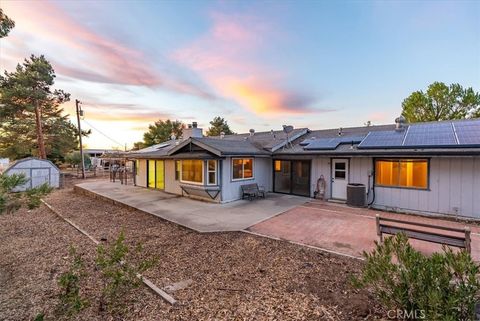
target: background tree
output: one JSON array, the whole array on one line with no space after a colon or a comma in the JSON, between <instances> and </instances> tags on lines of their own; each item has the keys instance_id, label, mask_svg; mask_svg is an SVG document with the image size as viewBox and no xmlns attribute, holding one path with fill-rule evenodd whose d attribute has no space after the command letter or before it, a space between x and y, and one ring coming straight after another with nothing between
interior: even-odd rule
<instances>
[{"instance_id":1,"label":"background tree","mask_svg":"<svg viewBox=\"0 0 480 321\"><path fill-rule=\"evenodd\" d=\"M69 163L71 165L81 165L82 160L81 155L79 151L75 151L68 153L65 157L65 162ZM85 167L89 167L91 164L91 159L89 155L88 154L84 154L84 157Z\"/></svg>"},{"instance_id":2,"label":"background tree","mask_svg":"<svg viewBox=\"0 0 480 321\"><path fill-rule=\"evenodd\" d=\"M464 89L460 84L452 84L448 86L440 82L435 82L428 87L427 92L417 91L413 93L402 102L402 114L409 123L420 122L447 120L471 118L480 116L480 94L474 91L472 87Z\"/></svg>"},{"instance_id":3,"label":"background tree","mask_svg":"<svg viewBox=\"0 0 480 321\"><path fill-rule=\"evenodd\" d=\"M51 88L54 83L55 74L51 65L43 56L37 57L32 55L29 59L25 59L24 64L18 64L16 70L10 73L6 72L0 78L0 103L2 107L0 111L0 156L17 159L33 155L43 158L49 158L55 161L62 161L65 154L74 149L78 144L76 133L76 126L71 123L66 116L62 116L63 110L60 105L69 100L69 94L61 90L55 90ZM83 132L85 136L89 132Z\"/></svg>"},{"instance_id":4,"label":"background tree","mask_svg":"<svg viewBox=\"0 0 480 321\"><path fill-rule=\"evenodd\" d=\"M145 146L144 142L135 142L133 145L132 150L139 150L143 148L145 148Z\"/></svg>"},{"instance_id":5,"label":"background tree","mask_svg":"<svg viewBox=\"0 0 480 321\"><path fill-rule=\"evenodd\" d=\"M210 123L211 127L209 127L208 131L207 129L206 136L219 136L222 131L226 134L224 135L230 135L235 133L230 129L230 128L226 120L220 116L216 116Z\"/></svg>"},{"instance_id":6,"label":"background tree","mask_svg":"<svg viewBox=\"0 0 480 321\"><path fill-rule=\"evenodd\" d=\"M3 38L7 36L11 30L12 29L14 28L15 24L15 22L8 17L8 16L4 14L3 10L0 7L0 38Z\"/></svg>"},{"instance_id":7,"label":"background tree","mask_svg":"<svg viewBox=\"0 0 480 321\"><path fill-rule=\"evenodd\" d=\"M162 120L156 121L153 125L149 125L148 130L144 135L144 147L146 147L161 143L170 140L173 133L177 139L182 135L184 124L177 120L173 121L168 119L164 121Z\"/></svg>"}]
</instances>

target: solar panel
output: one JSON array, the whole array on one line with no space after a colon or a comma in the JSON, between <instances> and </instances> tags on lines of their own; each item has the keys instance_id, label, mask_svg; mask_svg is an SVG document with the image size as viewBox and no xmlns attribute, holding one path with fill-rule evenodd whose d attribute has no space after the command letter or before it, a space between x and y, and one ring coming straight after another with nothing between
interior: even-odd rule
<instances>
[{"instance_id":1,"label":"solar panel","mask_svg":"<svg viewBox=\"0 0 480 321\"><path fill-rule=\"evenodd\" d=\"M452 122L454 127L459 141L459 145L469 146L474 145L480 145L480 120L472 121Z\"/></svg>"},{"instance_id":2,"label":"solar panel","mask_svg":"<svg viewBox=\"0 0 480 321\"><path fill-rule=\"evenodd\" d=\"M361 142L364 136L340 136L338 137L318 139L309 139L302 142L303 143L309 143L303 148L306 150L333 150L337 148L340 144L351 143L357 143Z\"/></svg>"},{"instance_id":3,"label":"solar panel","mask_svg":"<svg viewBox=\"0 0 480 321\"><path fill-rule=\"evenodd\" d=\"M422 124L410 126L403 144L404 147L432 147L430 146L446 147L454 145L457 145L457 142L453 128L450 122L445 122L441 123L434 123Z\"/></svg>"},{"instance_id":4,"label":"solar panel","mask_svg":"<svg viewBox=\"0 0 480 321\"><path fill-rule=\"evenodd\" d=\"M378 131L370 132L365 138L358 146L358 148L401 148L404 138L407 129L400 131Z\"/></svg>"}]
</instances>

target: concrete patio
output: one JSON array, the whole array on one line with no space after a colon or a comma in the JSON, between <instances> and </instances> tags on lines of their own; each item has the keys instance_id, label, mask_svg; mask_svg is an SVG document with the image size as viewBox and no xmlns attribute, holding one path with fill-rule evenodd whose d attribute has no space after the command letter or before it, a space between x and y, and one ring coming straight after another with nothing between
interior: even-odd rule
<instances>
[{"instance_id":1,"label":"concrete patio","mask_svg":"<svg viewBox=\"0 0 480 321\"><path fill-rule=\"evenodd\" d=\"M98 180L79 184L74 187L76 191L85 194L110 200L116 203L151 214L199 232L213 232L240 231L267 219L291 209L308 201L308 198L278 194L268 194L266 199L260 199L252 201L242 200L224 204L218 204L199 201L155 190Z\"/></svg>"},{"instance_id":2,"label":"concrete patio","mask_svg":"<svg viewBox=\"0 0 480 321\"><path fill-rule=\"evenodd\" d=\"M374 247L374 241L378 239L376 232L375 214L379 214L383 217L395 218L408 221L425 223L429 224L462 228L467 225L472 229L472 256L476 261L480 261L480 227L474 224L470 224L437 218L385 212L360 208L353 208L343 205L313 200L272 218L248 228L250 232L270 237L287 240L306 245L318 247L336 253L357 257L361 257L363 251L371 251ZM422 252L429 254L441 250L441 245L424 241L410 240L411 245Z\"/></svg>"}]
</instances>

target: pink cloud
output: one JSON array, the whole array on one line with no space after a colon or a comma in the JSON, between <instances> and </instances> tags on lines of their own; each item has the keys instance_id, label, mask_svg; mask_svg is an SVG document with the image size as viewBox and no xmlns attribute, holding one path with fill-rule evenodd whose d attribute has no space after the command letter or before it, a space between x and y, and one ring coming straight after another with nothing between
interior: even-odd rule
<instances>
[{"instance_id":1,"label":"pink cloud","mask_svg":"<svg viewBox=\"0 0 480 321\"><path fill-rule=\"evenodd\" d=\"M212 94L185 79L178 79L171 75L165 76L155 71L144 53L103 36L95 32L77 21L65 11L50 1L32 1L27 4L18 2L5 2L4 7L5 12L17 22L12 36L6 39L13 44L19 41L19 37L34 39L42 44L42 48L56 70L60 75L95 82L154 87L161 87L165 89L186 94L196 95L206 98L212 98Z\"/></svg>"},{"instance_id":2,"label":"pink cloud","mask_svg":"<svg viewBox=\"0 0 480 321\"><path fill-rule=\"evenodd\" d=\"M216 89L218 93L235 101L249 110L257 114L292 114L322 111L311 107L315 101L314 97L304 92L292 89L285 85L286 76L279 70L274 70L256 61L256 57L276 36L271 25L257 18L253 15L225 15L214 12L211 16L212 26L208 33L199 38L188 46L176 51L172 57L179 63L187 66L198 72L209 85Z\"/></svg>"}]
</instances>

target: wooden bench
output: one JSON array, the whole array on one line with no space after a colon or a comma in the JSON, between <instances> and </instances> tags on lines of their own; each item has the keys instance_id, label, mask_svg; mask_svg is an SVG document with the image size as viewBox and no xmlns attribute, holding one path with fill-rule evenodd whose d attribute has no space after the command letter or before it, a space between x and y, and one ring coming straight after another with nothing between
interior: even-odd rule
<instances>
[{"instance_id":1,"label":"wooden bench","mask_svg":"<svg viewBox=\"0 0 480 321\"><path fill-rule=\"evenodd\" d=\"M245 199L246 196L249 200L253 200L255 198L260 197L260 194L264 199L266 195L264 187L259 187L257 183L251 183L253 184L249 184L241 185L242 195L242 199Z\"/></svg>"},{"instance_id":2,"label":"wooden bench","mask_svg":"<svg viewBox=\"0 0 480 321\"><path fill-rule=\"evenodd\" d=\"M431 242L444 245L452 246L465 249L469 253L471 253L471 232L469 227L461 228L448 227L423 223L406 221L398 219L384 218L377 214L376 217L376 221L377 235L379 236L380 242L383 242L383 234L395 235L399 233L405 233L409 238ZM419 229L414 227L423 227L429 229L427 230ZM451 233L442 233L442 231L446 231ZM406 225L408 226L400 226L397 224ZM414 228L408 227L413 226Z\"/></svg>"}]
</instances>

